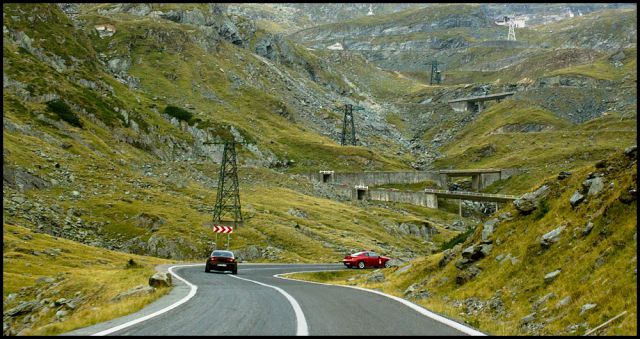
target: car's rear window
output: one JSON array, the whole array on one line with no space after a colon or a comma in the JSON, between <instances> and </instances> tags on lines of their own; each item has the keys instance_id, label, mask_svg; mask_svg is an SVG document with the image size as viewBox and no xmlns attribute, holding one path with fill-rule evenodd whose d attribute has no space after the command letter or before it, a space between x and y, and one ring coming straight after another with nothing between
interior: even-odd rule
<instances>
[{"instance_id":1,"label":"car's rear window","mask_svg":"<svg viewBox=\"0 0 640 339\"><path fill-rule=\"evenodd\" d=\"M234 258L234 256L232 252L226 251L213 251L211 255L212 256L217 257L221 257Z\"/></svg>"},{"instance_id":2,"label":"car's rear window","mask_svg":"<svg viewBox=\"0 0 640 339\"><path fill-rule=\"evenodd\" d=\"M351 255L353 257L359 256L365 253L366 252L358 252Z\"/></svg>"}]
</instances>

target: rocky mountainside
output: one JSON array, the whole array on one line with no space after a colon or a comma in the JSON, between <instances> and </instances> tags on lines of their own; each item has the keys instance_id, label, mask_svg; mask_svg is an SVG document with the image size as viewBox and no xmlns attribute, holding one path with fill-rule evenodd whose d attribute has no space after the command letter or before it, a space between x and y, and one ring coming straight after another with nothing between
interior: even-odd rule
<instances>
[{"instance_id":1,"label":"rocky mountainside","mask_svg":"<svg viewBox=\"0 0 640 339\"><path fill-rule=\"evenodd\" d=\"M393 231L403 224L426 228L422 213L381 208L381 215L364 213L364 206L346 209L331 189L294 174L328 168L335 170L378 170L409 169L413 158L408 151L408 142L387 120L376 95L340 74L332 61L282 37L261 31L248 19L228 17L218 5L80 4L6 4L4 28L3 205L5 221L88 244L127 252L177 259L199 258L210 251L214 237L204 225L210 221L215 199L222 146L214 143L234 139L238 145L243 210L248 218L246 231L239 231L232 248L243 249L246 260L318 260L318 255L329 260L364 244L399 257L414 257L415 244L427 241L420 232ZM343 103L361 104L365 109L357 118L359 146L339 146ZM360 60L355 63L362 73L388 83L396 77ZM434 215L432 220L442 231L438 242L454 234L444 228L458 219L453 215ZM337 221L320 210L345 210ZM317 214L315 219L300 218L288 210ZM418 251L431 251L428 245Z\"/></svg>"},{"instance_id":2,"label":"rocky mountainside","mask_svg":"<svg viewBox=\"0 0 640 339\"><path fill-rule=\"evenodd\" d=\"M365 287L402 297L452 319L465 323L490 335L636 335L637 326L637 146L632 146L594 164L569 172L565 171L558 173L469 232L460 235L445 245L440 253L416 259L399 267L359 273L348 271L330 275L319 273L307 274L306 279Z\"/></svg>"},{"instance_id":3,"label":"rocky mountainside","mask_svg":"<svg viewBox=\"0 0 640 339\"><path fill-rule=\"evenodd\" d=\"M429 6L429 4L409 3L287 3L265 3L261 4L249 3L229 3L227 9L229 14L251 18L259 25L274 32L288 34L303 29L319 25L339 22L355 18L379 14L385 14L397 12L409 8L416 8Z\"/></svg>"},{"instance_id":4,"label":"rocky mountainside","mask_svg":"<svg viewBox=\"0 0 640 339\"><path fill-rule=\"evenodd\" d=\"M347 253L369 248L398 259L396 265L435 253L475 232L469 225L482 225L486 215L461 216L444 201L440 210L398 203L353 203L332 186L309 180L305 174L326 170L357 172L458 168L519 167L523 172L487 187L484 191L520 195L538 188L560 172L573 173L571 179L552 185L548 207L538 204L533 214L516 218L512 226L530 230L542 220L545 233L560 225L559 215L572 220L572 227L590 221L605 234L597 248L607 253L631 247L605 241L613 222L625 223L623 235L629 238L628 222L605 212L608 208L621 214L635 208L635 193L617 191L631 185L630 157L601 161L637 142L637 13L628 6L576 5L372 4L370 16L368 4L204 4L98 3L24 4L3 4L3 239L10 254L5 260L21 283L3 284L10 322L4 334L35 333L28 328L55 318L57 323L42 333L61 333L70 318L50 311L72 311L63 300L43 311L43 286L64 280L36 269L41 251L24 248L35 237L41 249L60 237L72 241L46 253L54 258L87 246L97 249L175 260L200 260L215 247L229 246L242 260L264 262L334 262ZM241 203L245 223L236 229L229 245L215 240L210 225L216 199L223 141L237 141ZM541 24L517 30L518 41L504 41L505 27L494 25L495 16L522 10ZM450 99L511 91L514 95L500 102L487 102L482 111L453 109ZM357 145L340 145L344 104L353 104ZM444 82L430 86L427 74L432 56L443 62ZM520 333L547 334L534 315ZM470 244L445 255L479 256L475 248L463 253ZM59 271L85 264L80 260L60 263ZM104 275L124 274L110 261ZM569 199L579 215L571 215L563 204ZM589 175L584 168L597 163L598 175ZM583 15L551 17L568 9ZM588 193L603 183L597 199ZM548 323L554 316L540 310ZM326 49L338 41L344 48ZM83 298L69 295L74 305ZM29 312L44 312L39 320ZM579 297L586 304L602 304ZM466 271L470 282L475 268Z\"/></svg>"},{"instance_id":5,"label":"rocky mountainside","mask_svg":"<svg viewBox=\"0 0 640 339\"><path fill-rule=\"evenodd\" d=\"M585 7L583 16L577 16L557 22L553 20L541 24L534 19L548 13L559 13L561 19L567 10L562 6L535 5L506 7L495 5L451 4L439 4L423 8L412 8L397 13L358 18L334 24L321 25L296 32L291 37L313 48L323 49L338 42L347 50L357 52L386 69L409 72L430 71L431 60L437 59L447 71L466 70L483 70L476 61L503 63L499 68L522 62L528 57L551 48L594 48L602 51L628 47L636 42L636 27L634 7L616 6L610 11L601 11L607 6ZM507 41L508 27L495 25L496 18L507 12L516 11L531 19L524 28L516 28L517 42ZM593 22L599 26L597 30L581 28L581 20L588 26ZM610 16L607 21L599 19L601 15ZM618 27L626 34L619 34ZM608 34L613 29L616 34ZM595 9L601 10L586 14ZM474 58L478 53L479 59Z\"/></svg>"},{"instance_id":6,"label":"rocky mountainside","mask_svg":"<svg viewBox=\"0 0 640 339\"><path fill-rule=\"evenodd\" d=\"M571 126L608 114L610 121L621 115L620 122L602 130L602 134L625 132L617 147L626 146L637 132L626 125L635 123L635 87L628 86L636 80L624 70L635 70L635 48L578 59L598 67L585 69L575 65L576 57L569 52L568 61L526 83L478 83L474 85L428 86L397 73L385 71L360 56L338 51L310 50L280 35L260 30L251 19L226 14L224 5L123 4L66 4L58 5L5 5L4 44L4 188L9 190L3 205L10 215L50 233L105 246L171 257L185 257L209 247L206 241L170 240L152 233L166 223L179 220L186 228L190 221L183 216L153 212L121 212L113 209L112 198L127 204L154 199L143 192L155 188L162 205L189 191L195 201L185 200L200 221L211 211L221 147L210 143L233 139L244 144L239 148L241 165L261 174L264 167L292 174L326 168L337 170L385 170L440 167L514 166L534 167L524 156L513 160L522 150L491 139L465 139L466 131L484 128L478 112L452 110L447 100L489 92L516 91L512 102L495 106L523 112L506 122L496 121L492 129L485 129L492 139L507 137L501 133L493 135L494 128L526 140L544 121L525 120L524 106L536 106L541 116L557 115L551 127L560 129L553 144L566 141L565 133L575 134ZM569 170L580 164L566 165L568 159L594 160L615 146L597 141L588 152L573 150L558 155L552 168L545 167L491 189L520 193L560 165ZM474 5L463 5L454 17L444 16L441 24L468 27L490 25L490 18ZM344 102L363 107L355 114L359 147L339 147ZM270 177L296 192L330 196L298 179L286 180ZM68 209L77 201L87 203L86 196L94 196L102 209L93 211L87 220L85 207ZM419 8L389 15L419 23L424 13ZM33 200L22 192L33 189L50 192ZM586 23L595 29L612 16L608 14ZM434 17L452 6L437 5L428 13ZM50 198L69 199L65 206L48 204ZM499 74L515 79L517 65ZM248 185L270 185L268 180L249 179ZM112 173L111 178L95 177L105 169ZM115 215L124 216L126 221L110 224ZM581 29L561 22L570 32ZM20 142L27 135L30 143ZM163 187L175 193L165 194Z\"/></svg>"}]
</instances>

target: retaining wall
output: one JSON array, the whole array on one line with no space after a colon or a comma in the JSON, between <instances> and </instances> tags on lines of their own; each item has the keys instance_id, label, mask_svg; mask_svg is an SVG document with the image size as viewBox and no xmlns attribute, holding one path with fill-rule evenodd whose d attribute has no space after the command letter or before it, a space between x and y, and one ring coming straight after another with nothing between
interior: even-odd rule
<instances>
[{"instance_id":1,"label":"retaining wall","mask_svg":"<svg viewBox=\"0 0 640 339\"><path fill-rule=\"evenodd\" d=\"M316 181L324 182L334 184L346 184L351 186L360 185L365 185L370 186L390 184L408 184L422 182L429 180L439 183L439 176L438 171L416 171L414 172L337 172L330 175L325 175L327 180L323 181L323 174L317 173L308 173L304 175L309 178Z\"/></svg>"}]
</instances>

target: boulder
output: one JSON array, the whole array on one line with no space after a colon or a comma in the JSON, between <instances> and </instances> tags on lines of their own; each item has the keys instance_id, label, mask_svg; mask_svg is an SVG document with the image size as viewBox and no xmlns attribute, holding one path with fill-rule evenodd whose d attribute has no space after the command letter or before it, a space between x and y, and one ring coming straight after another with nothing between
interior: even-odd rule
<instances>
[{"instance_id":1,"label":"boulder","mask_svg":"<svg viewBox=\"0 0 640 339\"><path fill-rule=\"evenodd\" d=\"M576 190L572 196L571 195L570 201L569 201L572 207L574 207L581 203L584 199L585 198L580 192Z\"/></svg>"},{"instance_id":2,"label":"boulder","mask_svg":"<svg viewBox=\"0 0 640 339\"><path fill-rule=\"evenodd\" d=\"M556 303L555 308L560 308L565 306L568 305L571 300L571 296L567 296Z\"/></svg>"},{"instance_id":3,"label":"boulder","mask_svg":"<svg viewBox=\"0 0 640 339\"><path fill-rule=\"evenodd\" d=\"M597 177L593 179L588 180L590 181L589 189L587 194L588 196L592 196L596 195L601 192L604 187L604 183L602 177Z\"/></svg>"},{"instance_id":4,"label":"boulder","mask_svg":"<svg viewBox=\"0 0 640 339\"><path fill-rule=\"evenodd\" d=\"M634 158L636 157L637 147L637 145L633 145L625 149L624 152L625 156L629 157Z\"/></svg>"},{"instance_id":5,"label":"boulder","mask_svg":"<svg viewBox=\"0 0 640 339\"><path fill-rule=\"evenodd\" d=\"M308 216L305 212L294 208L290 208L288 211L288 215L289 214L296 217L306 219L308 218Z\"/></svg>"},{"instance_id":6,"label":"boulder","mask_svg":"<svg viewBox=\"0 0 640 339\"><path fill-rule=\"evenodd\" d=\"M561 270L559 269L545 275L544 280L547 284L548 283L554 280L561 272Z\"/></svg>"},{"instance_id":7,"label":"boulder","mask_svg":"<svg viewBox=\"0 0 640 339\"><path fill-rule=\"evenodd\" d=\"M394 258L387 261L387 263L386 263L388 267L398 267L404 263L404 261L397 259ZM412 265L408 265L409 267Z\"/></svg>"},{"instance_id":8,"label":"boulder","mask_svg":"<svg viewBox=\"0 0 640 339\"><path fill-rule=\"evenodd\" d=\"M538 299L532 306L533 310L537 310L538 308L544 304L549 300L556 297L556 294L552 292L551 292L547 294Z\"/></svg>"},{"instance_id":9,"label":"boulder","mask_svg":"<svg viewBox=\"0 0 640 339\"><path fill-rule=\"evenodd\" d=\"M155 288L166 287L170 287L172 284L172 279L171 274L170 274L166 272L158 272L153 275L153 276L149 278L149 284L150 286Z\"/></svg>"},{"instance_id":10,"label":"boulder","mask_svg":"<svg viewBox=\"0 0 640 339\"><path fill-rule=\"evenodd\" d=\"M462 251L462 257L474 261L483 257L484 257L484 253L482 251L482 246L474 245L473 245L466 248Z\"/></svg>"},{"instance_id":11,"label":"boulder","mask_svg":"<svg viewBox=\"0 0 640 339\"><path fill-rule=\"evenodd\" d=\"M565 171L561 171L558 175L557 179L560 180L562 180L570 176L571 176L572 173L570 172Z\"/></svg>"},{"instance_id":12,"label":"boulder","mask_svg":"<svg viewBox=\"0 0 640 339\"><path fill-rule=\"evenodd\" d=\"M494 227L495 226L499 223L499 219L495 218L488 221L483 224L482 238L482 242L485 243L490 243L492 242L491 237L493 235Z\"/></svg>"},{"instance_id":13,"label":"boulder","mask_svg":"<svg viewBox=\"0 0 640 339\"><path fill-rule=\"evenodd\" d=\"M548 247L553 243L557 242L559 239L561 232L565 229L566 225L563 225L543 235L541 241L541 245L544 247Z\"/></svg>"},{"instance_id":14,"label":"boulder","mask_svg":"<svg viewBox=\"0 0 640 339\"><path fill-rule=\"evenodd\" d=\"M456 284L461 285L468 281L472 280L473 279L481 272L480 268L474 265L472 265L466 269L461 271L456 277Z\"/></svg>"},{"instance_id":15,"label":"boulder","mask_svg":"<svg viewBox=\"0 0 640 339\"><path fill-rule=\"evenodd\" d=\"M586 312L596 307L598 305L596 304L586 303L588 304L584 304L581 308L580 315L582 315Z\"/></svg>"},{"instance_id":16,"label":"boulder","mask_svg":"<svg viewBox=\"0 0 640 339\"><path fill-rule=\"evenodd\" d=\"M513 201L514 206L523 214L529 214L537 208L537 202L548 195L549 189L549 185L543 185L535 191L527 193L523 195L519 198Z\"/></svg>"},{"instance_id":17,"label":"boulder","mask_svg":"<svg viewBox=\"0 0 640 339\"><path fill-rule=\"evenodd\" d=\"M40 307L40 303L35 300L31 300L33 301L22 302L17 306L4 312L3 311L3 315L8 316L15 316L21 314L30 312Z\"/></svg>"}]
</instances>

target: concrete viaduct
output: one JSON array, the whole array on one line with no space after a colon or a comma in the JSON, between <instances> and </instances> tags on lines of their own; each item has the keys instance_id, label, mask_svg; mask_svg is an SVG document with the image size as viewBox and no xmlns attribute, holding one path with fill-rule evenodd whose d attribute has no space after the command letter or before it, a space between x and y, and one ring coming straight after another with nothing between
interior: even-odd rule
<instances>
[{"instance_id":1,"label":"concrete viaduct","mask_svg":"<svg viewBox=\"0 0 640 339\"><path fill-rule=\"evenodd\" d=\"M369 185L381 185L394 183L406 184L422 182L429 180L436 182L440 187L448 188L449 177L472 176L472 190L481 190L498 180L505 179L523 171L519 169L469 169L465 170L449 170L402 172L347 172L337 173L333 171L323 171L307 174L310 179L326 183L333 184L343 197L354 201L366 200L402 202L433 208L438 208L438 198L459 199L461 212L461 200L486 201L500 203L509 202L519 198L515 196L475 192L428 189L421 191L401 191L397 189L387 189L381 188L369 189Z\"/></svg>"},{"instance_id":2,"label":"concrete viaduct","mask_svg":"<svg viewBox=\"0 0 640 339\"><path fill-rule=\"evenodd\" d=\"M476 96L456 99L448 101L449 105L457 112L462 112L466 111L479 112L484 108L483 101L496 100L499 102L503 99L507 97L515 94L515 92L504 92L495 94L480 96Z\"/></svg>"},{"instance_id":3,"label":"concrete viaduct","mask_svg":"<svg viewBox=\"0 0 640 339\"><path fill-rule=\"evenodd\" d=\"M472 181L472 189L477 191L485 188L499 180L505 179L523 171L519 169L477 169L455 170L449 169L447 170L424 171L402 172L386 172L382 171L370 172L346 172L320 171L317 173L309 173L305 175L313 180L333 184L361 185L374 186L389 184L409 184L430 181L437 183L442 188L447 188L450 177L471 177Z\"/></svg>"}]
</instances>

